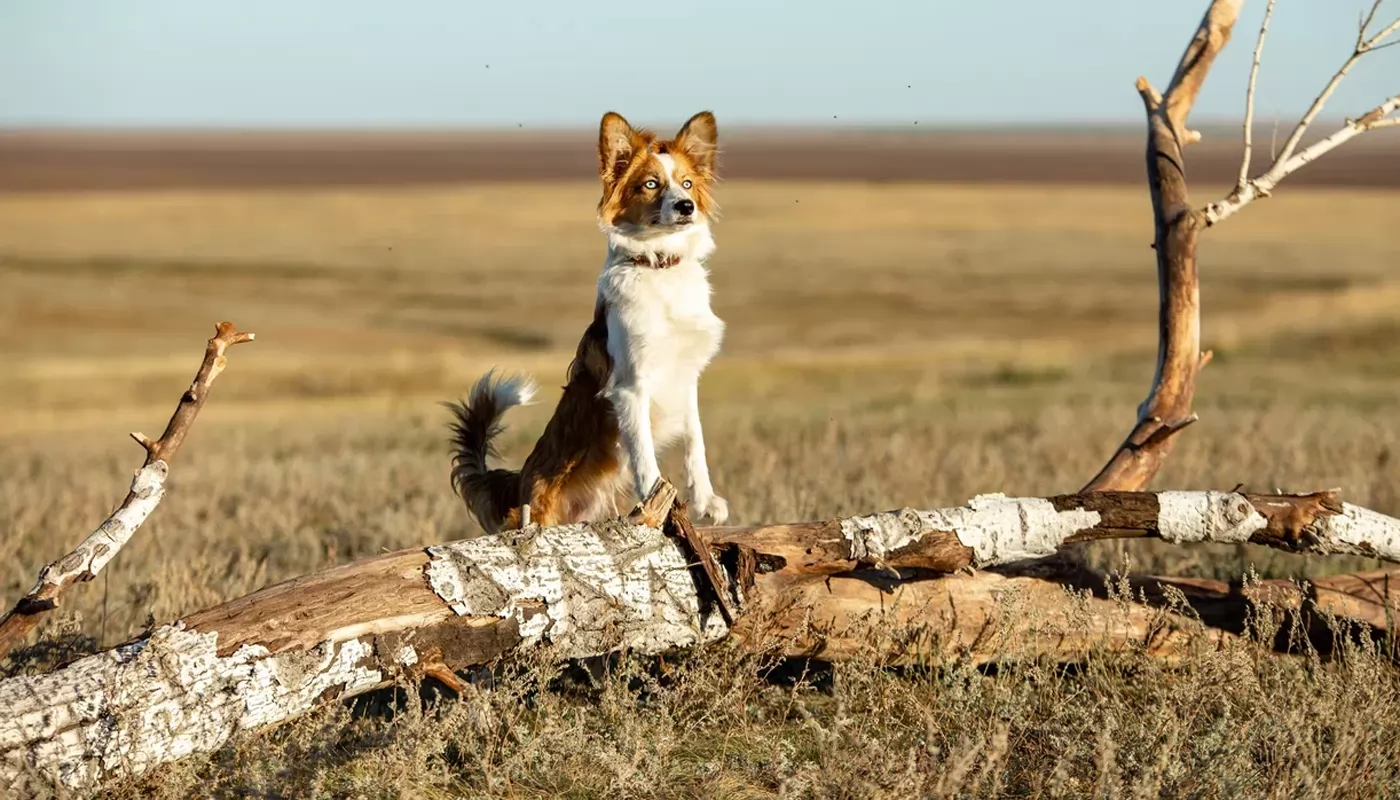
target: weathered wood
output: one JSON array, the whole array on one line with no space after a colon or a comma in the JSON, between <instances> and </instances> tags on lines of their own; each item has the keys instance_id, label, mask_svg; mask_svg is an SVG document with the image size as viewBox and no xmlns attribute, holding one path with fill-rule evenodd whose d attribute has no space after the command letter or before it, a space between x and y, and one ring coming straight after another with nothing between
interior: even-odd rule
<instances>
[{"instance_id":1,"label":"weathered wood","mask_svg":"<svg viewBox=\"0 0 1400 800\"><path fill-rule=\"evenodd\" d=\"M849 574L784 586L771 595L764 591L762 578L755 594L762 602L736 625L733 635L747 647L758 651L839 661L861 658L887 665L935 665L958 661L975 664L1006 663L1047 658L1059 662L1078 662L1095 652L1140 652L1175 664L1199 647L1216 647L1234 636L1229 632L1210 628L1167 610L1111 600L1038 576L1032 577L985 572L944 577L936 580L898 580L881 574Z\"/></svg>"},{"instance_id":2,"label":"weathered wood","mask_svg":"<svg viewBox=\"0 0 1400 800\"><path fill-rule=\"evenodd\" d=\"M1197 419L1191 409L1197 374L1210 357L1200 351L1200 297L1196 253L1198 233L1205 227L1204 217L1191 208L1186 183L1184 147L1200 136L1186 128L1190 111L1219 52L1226 46L1244 0L1213 0L1181 59L1166 93L1159 95L1143 77L1137 81L1149 117L1146 156L1148 183L1153 203L1156 253L1159 282L1159 345L1156 371L1150 393L1139 408L1138 419L1125 441L1083 491L1140 490L1148 484L1172 449L1175 434Z\"/></svg>"},{"instance_id":3,"label":"weathered wood","mask_svg":"<svg viewBox=\"0 0 1400 800\"><path fill-rule=\"evenodd\" d=\"M677 537L623 521L525 530L372 557L285 582L160 628L150 635L43 675L0 681L0 778L33 768L79 790L186 755L218 748L234 734L293 718L320 704L413 677L430 676L457 686L451 671L481 664L520 647L547 643L561 659L620 652L659 653L733 637L735 645L784 654L839 659L869 656L891 663L1047 658L1074 661L1097 649L1132 650L1173 661L1200 644L1217 645L1243 626L1246 603L1233 589L1191 584L1205 628L1162 609L1081 595L1091 579L1081 571L1026 558L1063 542L1115 536L1155 536L1174 542L1261 540L1305 552L1361 552L1400 560L1400 521L1337 502L1332 494L1284 496L1166 492L1028 498L982 497L962 508L877 514L825 523L697 530L737 572L746 605L732 628L700 600L690 555ZM1375 576L1355 576L1305 596L1286 586L1275 592L1295 607L1322 606L1384 631L1392 597ZM929 577L934 569L1001 565L1013 572Z\"/></svg>"},{"instance_id":4,"label":"weathered wood","mask_svg":"<svg viewBox=\"0 0 1400 800\"><path fill-rule=\"evenodd\" d=\"M454 615L423 578L431 557L423 547L370 557L271 586L246 596L184 618L184 625L195 632L217 634L219 656L227 656L246 645L259 645L274 654L293 649L307 649L325 640L337 643L390 630L412 629L429 626L450 618Z\"/></svg>"},{"instance_id":5,"label":"weathered wood","mask_svg":"<svg viewBox=\"0 0 1400 800\"><path fill-rule=\"evenodd\" d=\"M195 377L181 398L165 429L159 439L152 441L142 433L131 433L132 437L147 450L146 466L158 460L170 463L180 448L192 424L205 403L214 382L227 365L226 351L230 346L255 340L255 334L239 332L233 323L225 321L217 324L215 335L208 340L205 353Z\"/></svg>"},{"instance_id":6,"label":"weathered wood","mask_svg":"<svg viewBox=\"0 0 1400 800\"><path fill-rule=\"evenodd\" d=\"M700 536L689 519L686 503L676 503L671 509L665 528L666 532L676 538L686 556L692 563L693 572L699 570L696 581L697 587L704 587L703 596L716 605L726 625L733 626L738 613L733 601L740 599L736 595L734 583L719 565L705 539Z\"/></svg>"},{"instance_id":7,"label":"weathered wood","mask_svg":"<svg viewBox=\"0 0 1400 800\"><path fill-rule=\"evenodd\" d=\"M965 569L1002 566L1055 553L1063 544L1122 538L1158 538L1175 543L1252 543L1296 553L1361 555L1400 563L1400 520L1341 502L1335 492L1295 495L1266 495L1223 492L1103 492L1038 498L977 497L966 507L931 510L906 509L830 521L737 528L704 528L699 535L715 546L734 546L750 551L758 573L789 581L853 571L867 567L919 569L949 573Z\"/></svg>"},{"instance_id":8,"label":"weathered wood","mask_svg":"<svg viewBox=\"0 0 1400 800\"><path fill-rule=\"evenodd\" d=\"M721 638L728 629L715 615L702 616L688 562L677 542L657 529L618 522L521 531L378 556L280 584L155 630L151 635L37 677L19 677L0 682L0 754L0 778L13 779L25 769L52 775L67 788L88 789L109 778L139 773L156 764L219 747L236 733L291 719L321 703L367 691L414 672L443 675L442 670L483 663L521 645L548 641L562 657L582 657L622 650L659 652Z\"/></svg>"},{"instance_id":9,"label":"weathered wood","mask_svg":"<svg viewBox=\"0 0 1400 800\"><path fill-rule=\"evenodd\" d=\"M213 383L226 365L226 351L229 346L254 340L254 333L239 333L231 322L217 324L215 336L208 340L205 354L195 378L180 400L162 436L154 441L137 432L131 436L145 448L147 455L141 469L137 471L128 494L114 513L70 553L44 567L32 589L0 620L0 659L36 628L43 614L57 606L59 596L75 583L91 580L114 558L153 511L163 497L169 462L177 453L190 427L206 400Z\"/></svg>"}]
</instances>

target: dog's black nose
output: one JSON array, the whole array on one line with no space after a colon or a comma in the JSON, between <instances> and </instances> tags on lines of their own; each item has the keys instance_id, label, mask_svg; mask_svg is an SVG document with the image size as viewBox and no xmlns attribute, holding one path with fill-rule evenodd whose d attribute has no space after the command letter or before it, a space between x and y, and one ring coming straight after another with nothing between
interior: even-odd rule
<instances>
[{"instance_id":1,"label":"dog's black nose","mask_svg":"<svg viewBox=\"0 0 1400 800\"><path fill-rule=\"evenodd\" d=\"M695 210L695 206L694 202L688 199L685 199L675 202L675 209L681 216L688 216L693 214Z\"/></svg>"}]
</instances>

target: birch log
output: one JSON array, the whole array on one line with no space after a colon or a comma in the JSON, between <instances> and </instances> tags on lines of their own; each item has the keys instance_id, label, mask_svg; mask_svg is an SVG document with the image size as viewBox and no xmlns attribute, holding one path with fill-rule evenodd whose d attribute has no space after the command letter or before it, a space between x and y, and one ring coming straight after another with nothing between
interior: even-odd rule
<instances>
[{"instance_id":1,"label":"birch log","mask_svg":"<svg viewBox=\"0 0 1400 800\"><path fill-rule=\"evenodd\" d=\"M1400 563L1400 520L1340 501L1336 491L1288 495L1170 491L1166 492L1105 492L1038 498L1010 498L1003 495L982 495L960 508L929 510L906 509L819 523L701 529L701 536L715 546L737 546L751 554L757 570L789 580L853 571L864 567L921 569L942 572L1003 566L1054 554L1063 544L1121 538L1157 538L1174 543L1252 543L1296 553L1365 556Z\"/></svg>"},{"instance_id":2,"label":"birch log","mask_svg":"<svg viewBox=\"0 0 1400 800\"><path fill-rule=\"evenodd\" d=\"M148 636L44 674L0 681L0 770L7 781L37 773L78 791L198 752L211 752L237 734L294 718L317 705L401 681L482 664L519 647L546 643L562 659L620 651L656 653L714 642L731 634L734 645L789 655L844 659L864 654L889 662L990 661L1035 657L1073 661L1096 649L1139 651L1175 661L1199 644L1218 645L1243 625L1244 605L1228 587L1195 586L1207 628L1160 609L1084 595L1081 573L1048 574L1044 563L1024 560L1063 541L1153 535L1173 542L1256 541L1315 552L1356 552L1400 559L1400 520L1336 502L1333 495L1265 496L1205 493L1118 493L1050 498L981 497L962 508L867 515L822 523L699 530L734 575L743 611L731 631L716 608L701 600L686 553L678 541L655 529L622 521L526 530L378 556L276 585L164 626ZM1029 564L1030 575L978 573L923 580L924 570L1017 564ZM1357 578L1347 594L1390 608L1389 585ZM1371 607L1333 603L1374 627L1386 617Z\"/></svg>"}]
</instances>

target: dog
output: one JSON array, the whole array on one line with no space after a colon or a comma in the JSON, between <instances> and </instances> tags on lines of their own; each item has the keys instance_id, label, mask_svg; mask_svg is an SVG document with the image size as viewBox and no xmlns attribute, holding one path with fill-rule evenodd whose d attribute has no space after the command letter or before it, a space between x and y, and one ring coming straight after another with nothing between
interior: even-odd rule
<instances>
[{"instance_id":1,"label":"dog","mask_svg":"<svg viewBox=\"0 0 1400 800\"><path fill-rule=\"evenodd\" d=\"M599 278L593 319L578 344L559 405L520 471L489 467L493 439L503 431L502 416L509 408L529 403L536 389L526 376L498 376L494 369L478 379L465 402L449 404L453 417L452 486L487 533L518 529L525 523L522 505L529 504L529 523L545 526L592 521L618 515L618 496L629 489L639 500L647 497L661 478L656 454L678 439L683 440L687 490L692 511L721 525L728 517L728 503L713 491L698 406L698 378L720 349L725 324L711 310L711 290L705 260L716 249L710 226L719 211L713 194L717 179L718 131L712 112L694 114L669 141L633 126L619 114L609 111L600 122L598 152L602 193L596 213L608 250Z\"/></svg>"}]
</instances>

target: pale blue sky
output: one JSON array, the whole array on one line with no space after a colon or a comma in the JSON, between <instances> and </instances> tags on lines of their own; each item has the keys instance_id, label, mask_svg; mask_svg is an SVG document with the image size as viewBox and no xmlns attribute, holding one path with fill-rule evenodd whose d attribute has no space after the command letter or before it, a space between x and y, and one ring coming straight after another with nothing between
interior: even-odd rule
<instances>
[{"instance_id":1,"label":"pale blue sky","mask_svg":"<svg viewBox=\"0 0 1400 800\"><path fill-rule=\"evenodd\" d=\"M675 121L702 107L714 109L723 123L954 124L1113 122L1140 119L1140 105L1131 83L1140 72L1163 84L1206 4L1203 0L983 0L956 2L949 0L719 0L652 3L562 0L0 0L0 125L493 127L590 126L610 107L640 122ZM1349 51L1363 0L1279 0L1260 84L1260 118L1299 112ZM1266 0L1249 0L1236 36L1198 104L1198 121L1239 115L1249 55ZM1373 55L1338 92L1331 109L1338 115L1362 111L1400 89L1399 47ZM1388 0L1387 19L1400 15L1400 0Z\"/></svg>"}]
</instances>

